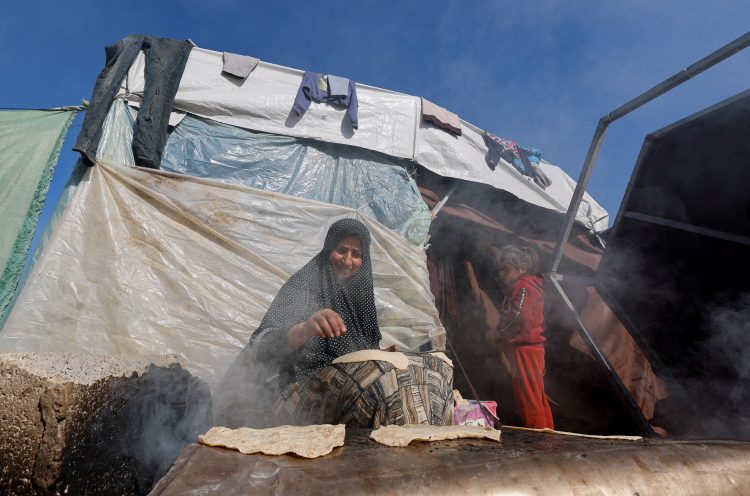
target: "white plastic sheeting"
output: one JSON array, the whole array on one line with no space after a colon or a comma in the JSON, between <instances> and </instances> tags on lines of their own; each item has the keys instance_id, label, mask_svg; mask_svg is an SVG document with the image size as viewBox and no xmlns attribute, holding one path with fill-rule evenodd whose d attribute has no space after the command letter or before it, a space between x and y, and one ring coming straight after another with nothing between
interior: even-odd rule
<instances>
[{"instance_id":1,"label":"white plastic sheeting","mask_svg":"<svg viewBox=\"0 0 750 496\"><path fill-rule=\"evenodd\" d=\"M186 116L169 134L162 156L161 170L198 177L216 179L232 183L326 202L353 208L371 217L420 246L426 242L431 220L431 214L407 168L408 162L402 159L394 159L368 150L312 140L254 132L210 120ZM119 164L134 164L131 146L135 116L123 101L117 100L112 105L105 121L97 156L104 160Z\"/></svg>"},{"instance_id":2,"label":"white plastic sheeting","mask_svg":"<svg viewBox=\"0 0 750 496\"><path fill-rule=\"evenodd\" d=\"M418 126L415 160L419 163L432 170L428 164L450 164L450 170L441 165L441 171L433 170L441 175L488 184L498 189L509 191L517 197L529 203L561 212L566 212L576 184L562 169L544 161L539 166L551 180L552 184L544 189L535 184L531 178L520 173L515 167L502 159L493 171L486 165L485 158L487 151L483 138L483 131L462 120L462 136L457 137L424 122ZM606 230L608 223L608 213L589 194L585 193L576 217L579 222L596 231Z\"/></svg>"},{"instance_id":3,"label":"white plastic sheeting","mask_svg":"<svg viewBox=\"0 0 750 496\"><path fill-rule=\"evenodd\" d=\"M218 179L236 184L302 197L353 208L367 215L420 246L426 242L431 221L431 214L402 159L395 159L363 149L323 142L255 132L188 115L170 135L162 157L161 170L199 177Z\"/></svg>"},{"instance_id":4,"label":"white plastic sheeting","mask_svg":"<svg viewBox=\"0 0 750 496\"><path fill-rule=\"evenodd\" d=\"M321 249L328 225L339 218L355 217L366 223L372 234L372 255L378 318L384 337L382 345L397 344L408 349L442 349L446 340L430 290L424 251L370 218L348 208L215 181L100 162L94 167L86 169L56 224L0 335L0 351L83 351L105 353L177 353L184 358L189 369L214 384L250 338L283 282Z\"/></svg>"},{"instance_id":5,"label":"white plastic sheeting","mask_svg":"<svg viewBox=\"0 0 750 496\"><path fill-rule=\"evenodd\" d=\"M176 109L243 128L277 134L351 145L380 152L395 157L411 159L439 175L482 183L507 191L527 202L560 212L566 212L572 195L570 185L576 183L564 171L549 164L541 166L554 183L544 190L516 171L512 165L504 161L493 171L485 164L486 149L479 129L464 121L462 136L456 136L421 121L421 98L377 88L357 83L359 106L359 130L352 130L343 110L329 105L313 103L300 119L291 110L304 71L262 62L242 84L222 75L222 53L195 47L191 52L174 104ZM587 193L575 220L595 230L606 229L608 221L607 212ZM131 68L119 93L136 102L143 93L144 85L143 71L145 58L142 53Z\"/></svg>"},{"instance_id":6,"label":"white plastic sheeting","mask_svg":"<svg viewBox=\"0 0 750 496\"><path fill-rule=\"evenodd\" d=\"M304 71L261 62L244 82L222 75L223 53L193 47L181 80L174 104L177 109L240 127L276 134L316 139L329 142L347 144L378 151L395 157L408 158L413 157L414 127L419 109L418 98L357 83L357 93L359 101L359 130L353 130L344 109L314 102L301 118L291 110ZM122 88L122 93L142 96L145 81L143 74L145 58L142 52L131 68Z\"/></svg>"}]
</instances>

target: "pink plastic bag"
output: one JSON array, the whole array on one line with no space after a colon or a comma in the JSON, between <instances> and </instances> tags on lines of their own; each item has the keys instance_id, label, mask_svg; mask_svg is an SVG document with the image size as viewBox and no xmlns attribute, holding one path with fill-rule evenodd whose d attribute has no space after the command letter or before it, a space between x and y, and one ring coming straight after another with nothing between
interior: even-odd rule
<instances>
[{"instance_id":1,"label":"pink plastic bag","mask_svg":"<svg viewBox=\"0 0 750 496\"><path fill-rule=\"evenodd\" d=\"M479 401L471 400L462 400L459 402L455 402L453 420L454 425L471 425L489 428L494 427L494 420L487 412L484 408L489 411L492 415L496 416L497 406L496 401L482 401L481 404L485 407L482 408Z\"/></svg>"}]
</instances>

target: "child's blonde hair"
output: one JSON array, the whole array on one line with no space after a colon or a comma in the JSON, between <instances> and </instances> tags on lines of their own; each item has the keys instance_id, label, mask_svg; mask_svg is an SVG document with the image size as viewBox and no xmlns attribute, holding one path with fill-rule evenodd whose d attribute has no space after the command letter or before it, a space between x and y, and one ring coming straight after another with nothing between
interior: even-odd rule
<instances>
[{"instance_id":1,"label":"child's blonde hair","mask_svg":"<svg viewBox=\"0 0 750 496\"><path fill-rule=\"evenodd\" d=\"M541 276L540 258L534 249L528 246L510 244L503 247L497 251L496 260L497 266L501 267L505 265L510 265L527 273L539 276Z\"/></svg>"}]
</instances>

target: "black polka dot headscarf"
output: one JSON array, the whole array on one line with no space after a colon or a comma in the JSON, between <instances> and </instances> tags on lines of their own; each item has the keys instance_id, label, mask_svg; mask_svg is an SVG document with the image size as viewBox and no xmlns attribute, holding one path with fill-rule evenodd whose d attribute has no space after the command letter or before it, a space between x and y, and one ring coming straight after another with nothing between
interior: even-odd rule
<instances>
[{"instance_id":1,"label":"black polka dot headscarf","mask_svg":"<svg viewBox=\"0 0 750 496\"><path fill-rule=\"evenodd\" d=\"M251 339L251 343L274 342L277 348L283 345L282 339L293 325L308 319L317 310L329 308L337 312L345 323L347 331L344 335L334 338L313 337L291 355L279 356L281 369L287 369L284 375L290 380L298 380L327 365L335 358L358 350L378 348L381 337L376 314L370 252L370 234L365 225L356 219L343 219L333 223L328 230L323 249L309 262L284 284L269 308L263 320ZM328 257L342 239L352 235L359 236L362 247L362 265L354 275L344 281L338 282Z\"/></svg>"}]
</instances>

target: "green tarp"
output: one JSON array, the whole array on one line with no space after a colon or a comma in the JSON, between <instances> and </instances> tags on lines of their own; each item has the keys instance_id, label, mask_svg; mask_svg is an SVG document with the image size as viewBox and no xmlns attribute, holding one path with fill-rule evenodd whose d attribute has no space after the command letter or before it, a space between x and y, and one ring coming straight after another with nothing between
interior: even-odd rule
<instances>
[{"instance_id":1,"label":"green tarp","mask_svg":"<svg viewBox=\"0 0 750 496\"><path fill-rule=\"evenodd\" d=\"M0 110L0 219L0 272L0 317L2 317L13 296L28 253L65 135L79 109L65 109L37 110Z\"/></svg>"}]
</instances>

